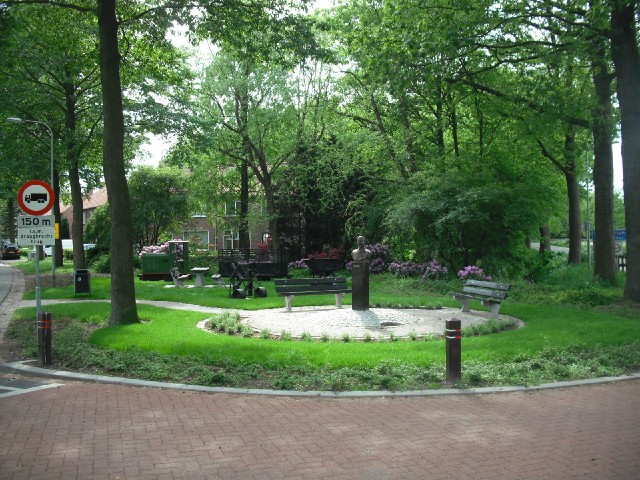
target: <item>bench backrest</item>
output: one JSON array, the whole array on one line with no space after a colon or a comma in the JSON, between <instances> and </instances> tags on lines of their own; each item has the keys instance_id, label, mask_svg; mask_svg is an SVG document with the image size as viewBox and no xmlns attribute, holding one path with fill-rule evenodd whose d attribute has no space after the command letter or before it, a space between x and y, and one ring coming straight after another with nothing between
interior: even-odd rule
<instances>
[{"instance_id":1,"label":"bench backrest","mask_svg":"<svg viewBox=\"0 0 640 480\"><path fill-rule=\"evenodd\" d=\"M304 278L282 279L275 279L276 293L285 292L324 291L330 292L338 290L343 290L347 289L346 277L324 277L320 278Z\"/></svg>"},{"instance_id":2,"label":"bench backrest","mask_svg":"<svg viewBox=\"0 0 640 480\"><path fill-rule=\"evenodd\" d=\"M511 287L509 284L503 284L491 282L475 280L467 280L464 285L463 292L468 294L484 296L500 299L504 299L507 297L507 293Z\"/></svg>"}]
</instances>

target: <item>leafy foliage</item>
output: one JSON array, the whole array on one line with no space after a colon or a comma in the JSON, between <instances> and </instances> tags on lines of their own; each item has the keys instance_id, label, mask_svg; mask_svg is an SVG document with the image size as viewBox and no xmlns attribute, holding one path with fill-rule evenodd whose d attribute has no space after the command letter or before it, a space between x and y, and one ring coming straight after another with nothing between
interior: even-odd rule
<instances>
[{"instance_id":1,"label":"leafy foliage","mask_svg":"<svg viewBox=\"0 0 640 480\"><path fill-rule=\"evenodd\" d=\"M467 265L482 265L489 270L500 272L504 265L518 266L518 259L524 248L524 240L540 223L541 219L536 217L536 202L543 202L538 193L524 186L500 184L493 179L460 172L449 174L443 172L426 177L420 176L407 193L398 197L397 201L390 210L387 220L388 228L402 233L413 240L418 258L439 258L451 270L457 270Z\"/></svg>"},{"instance_id":2,"label":"leafy foliage","mask_svg":"<svg viewBox=\"0 0 640 480\"><path fill-rule=\"evenodd\" d=\"M134 237L140 246L155 245L161 236L170 232L172 228L177 226L191 215L190 200L191 192L188 187L183 174L177 169L167 167L156 169L149 167L140 167L130 176L129 187L131 197Z\"/></svg>"}]
</instances>

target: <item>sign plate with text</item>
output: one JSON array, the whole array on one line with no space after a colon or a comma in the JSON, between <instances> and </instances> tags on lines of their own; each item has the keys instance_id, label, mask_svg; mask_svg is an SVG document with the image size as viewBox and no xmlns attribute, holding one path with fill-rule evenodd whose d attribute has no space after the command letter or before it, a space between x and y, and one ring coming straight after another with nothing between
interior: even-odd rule
<instances>
[{"instance_id":1,"label":"sign plate with text","mask_svg":"<svg viewBox=\"0 0 640 480\"><path fill-rule=\"evenodd\" d=\"M17 244L26 246L31 245L35 246L40 245L55 245L55 219L54 215L28 216L24 215L18 217L18 233Z\"/></svg>"}]
</instances>

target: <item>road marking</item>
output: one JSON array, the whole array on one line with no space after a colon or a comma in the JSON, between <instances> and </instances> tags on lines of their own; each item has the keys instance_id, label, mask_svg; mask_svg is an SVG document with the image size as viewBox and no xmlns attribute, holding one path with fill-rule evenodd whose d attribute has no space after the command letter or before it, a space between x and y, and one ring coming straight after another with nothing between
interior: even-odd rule
<instances>
[{"instance_id":1,"label":"road marking","mask_svg":"<svg viewBox=\"0 0 640 480\"><path fill-rule=\"evenodd\" d=\"M12 396L30 392L32 392L52 388L60 387L64 384L53 383L51 384L46 384L28 388L11 387L4 385L0 386L0 398Z\"/></svg>"}]
</instances>

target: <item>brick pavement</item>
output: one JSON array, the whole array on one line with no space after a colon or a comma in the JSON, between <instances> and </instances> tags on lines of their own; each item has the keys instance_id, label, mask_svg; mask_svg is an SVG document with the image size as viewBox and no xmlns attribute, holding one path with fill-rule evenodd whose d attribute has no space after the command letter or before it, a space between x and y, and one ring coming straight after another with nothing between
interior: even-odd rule
<instances>
[{"instance_id":1,"label":"brick pavement","mask_svg":"<svg viewBox=\"0 0 640 480\"><path fill-rule=\"evenodd\" d=\"M637 479L640 466L640 380L531 392L408 398L300 398L216 394L93 383L65 382L63 386L0 398L0 479L201 479L549 479Z\"/></svg>"},{"instance_id":2,"label":"brick pavement","mask_svg":"<svg viewBox=\"0 0 640 480\"><path fill-rule=\"evenodd\" d=\"M0 397L0 480L9 479L223 479L573 479L635 479L640 478L640 380L560 389L512 393L401 398L355 398L271 397L198 392L55 380L63 387L35 389ZM0 338L23 291L23 277L17 274L11 292L0 305ZM55 382L38 378L36 383Z\"/></svg>"}]
</instances>

